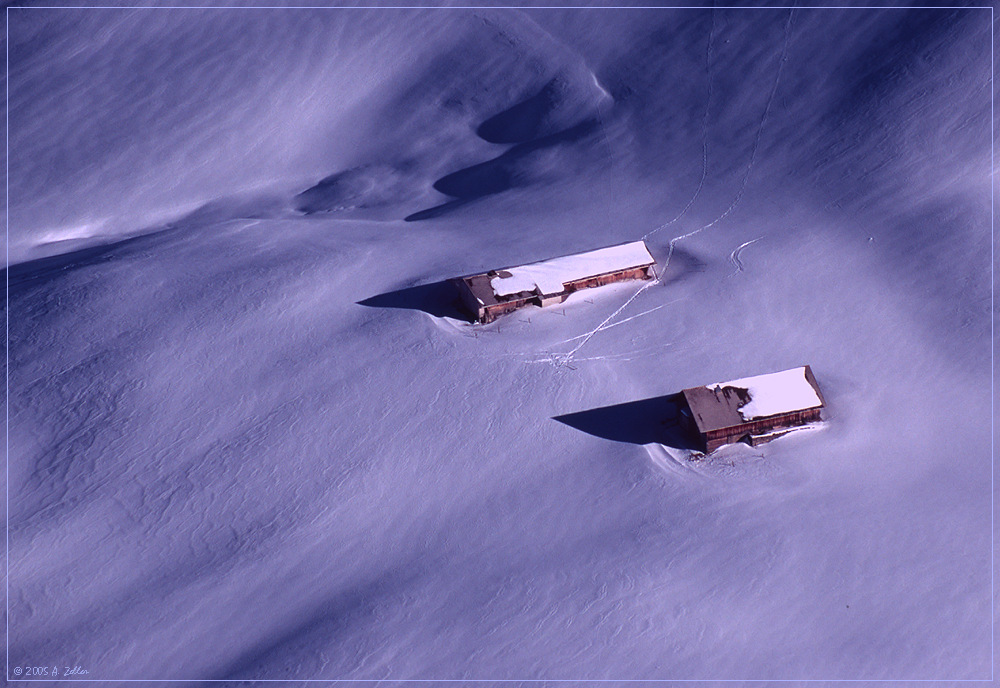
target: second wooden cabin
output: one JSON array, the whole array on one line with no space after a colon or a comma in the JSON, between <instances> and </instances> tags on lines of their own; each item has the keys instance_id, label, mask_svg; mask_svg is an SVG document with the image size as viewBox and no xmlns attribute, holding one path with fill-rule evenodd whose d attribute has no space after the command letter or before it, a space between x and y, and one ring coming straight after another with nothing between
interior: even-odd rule
<instances>
[{"instance_id":1,"label":"second wooden cabin","mask_svg":"<svg viewBox=\"0 0 1000 688\"><path fill-rule=\"evenodd\" d=\"M705 451L712 451L726 444L741 442L754 445L773 439L789 429L821 420L821 409L826 405L810 367L806 365L798 368L699 387L684 389L682 393L686 406L680 411Z\"/></svg>"}]
</instances>

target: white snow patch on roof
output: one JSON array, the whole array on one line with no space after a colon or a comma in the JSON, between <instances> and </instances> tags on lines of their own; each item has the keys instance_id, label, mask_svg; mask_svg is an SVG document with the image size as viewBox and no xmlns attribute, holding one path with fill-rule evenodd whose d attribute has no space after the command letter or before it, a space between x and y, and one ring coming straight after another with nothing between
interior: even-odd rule
<instances>
[{"instance_id":1,"label":"white snow patch on roof","mask_svg":"<svg viewBox=\"0 0 1000 688\"><path fill-rule=\"evenodd\" d=\"M565 283L599 275L655 263L643 241L637 242L608 247L584 253L560 257L519 267L509 268L504 271L511 273L509 277L496 277L490 281L496 296L506 296L522 292L531 292L537 290L543 295L563 292Z\"/></svg>"},{"instance_id":2,"label":"white snow patch on roof","mask_svg":"<svg viewBox=\"0 0 1000 688\"><path fill-rule=\"evenodd\" d=\"M805 376L805 367L799 367L790 370L739 379L707 386L711 391L724 387L734 387L748 390L750 401L743 405L738 410L742 418L747 421L759 418L817 407L822 405L820 398Z\"/></svg>"}]
</instances>

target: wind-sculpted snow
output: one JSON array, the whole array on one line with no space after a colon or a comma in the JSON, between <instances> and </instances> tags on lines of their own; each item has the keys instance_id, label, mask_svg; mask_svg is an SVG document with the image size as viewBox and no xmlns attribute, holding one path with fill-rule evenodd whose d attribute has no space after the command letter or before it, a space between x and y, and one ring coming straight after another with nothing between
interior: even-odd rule
<instances>
[{"instance_id":1,"label":"wind-sculpted snow","mask_svg":"<svg viewBox=\"0 0 1000 688\"><path fill-rule=\"evenodd\" d=\"M81 667L92 680L382 679L741 679L987 679L991 664L990 12L986 10L627 9L10 9L9 293L9 669ZM825 423L757 447L730 446L695 462L673 395L687 387L808 365L826 400ZM579 291L558 307L521 309L485 326L464 321L448 278L646 238L658 278Z\"/></svg>"}]
</instances>

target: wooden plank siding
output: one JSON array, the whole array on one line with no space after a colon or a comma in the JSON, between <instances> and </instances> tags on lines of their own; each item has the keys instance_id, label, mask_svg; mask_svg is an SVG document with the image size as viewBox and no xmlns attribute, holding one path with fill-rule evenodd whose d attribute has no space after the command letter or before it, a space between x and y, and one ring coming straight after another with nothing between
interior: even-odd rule
<instances>
[{"instance_id":1,"label":"wooden plank siding","mask_svg":"<svg viewBox=\"0 0 1000 688\"><path fill-rule=\"evenodd\" d=\"M632 280L639 280L650 279L652 276L650 267L638 267L632 269L617 271L570 282L565 284L566 291L567 295L575 291L582 289L602 286L616 282Z\"/></svg>"},{"instance_id":2,"label":"wooden plank siding","mask_svg":"<svg viewBox=\"0 0 1000 688\"><path fill-rule=\"evenodd\" d=\"M483 314L478 321L484 324L489 323L503 315L533 304L540 305L538 297L531 296L516 298L493 305L486 306L481 309Z\"/></svg>"},{"instance_id":3,"label":"wooden plank siding","mask_svg":"<svg viewBox=\"0 0 1000 688\"><path fill-rule=\"evenodd\" d=\"M769 417L757 419L738 425L700 433L701 439L705 446L705 451L712 451L724 445L737 442L749 435L752 443L753 436L784 428L790 428L821 420L821 408L817 407Z\"/></svg>"},{"instance_id":4,"label":"wooden plank siding","mask_svg":"<svg viewBox=\"0 0 1000 688\"><path fill-rule=\"evenodd\" d=\"M522 293L509 300L502 301L496 304L485 305L477 309L481 314L477 313L479 322L488 323L505 314L530 305L543 306L543 300L550 303L553 298L557 298L559 302L564 301L570 294L583 289L597 287L623 281L651 279L653 275L651 266L646 266L611 272L565 283L563 291L553 295L542 295Z\"/></svg>"}]
</instances>

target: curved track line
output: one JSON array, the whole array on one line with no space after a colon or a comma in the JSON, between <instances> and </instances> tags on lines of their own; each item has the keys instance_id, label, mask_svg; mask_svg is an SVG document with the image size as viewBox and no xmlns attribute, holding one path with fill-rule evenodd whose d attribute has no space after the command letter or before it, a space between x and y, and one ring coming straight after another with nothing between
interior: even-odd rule
<instances>
[{"instance_id":1,"label":"curved track line","mask_svg":"<svg viewBox=\"0 0 1000 688\"><path fill-rule=\"evenodd\" d=\"M732 277L741 272L745 269L740 257L743 250L747 247L761 240L764 237L760 237L755 239L745 242L732 251L729 258L735 269L735 271L728 276Z\"/></svg>"},{"instance_id":2,"label":"curved track line","mask_svg":"<svg viewBox=\"0 0 1000 688\"><path fill-rule=\"evenodd\" d=\"M707 179L708 157L708 133L710 109L713 92L713 85L711 69L712 50L714 42L715 26L715 9L713 6L711 14L711 24L706 53L706 70L708 90L702 124L702 137L703 167L700 181L692 197L682 210L672 219L647 233L641 238L644 240L678 221L682 217L686 214L699 196Z\"/></svg>"},{"instance_id":3,"label":"curved track line","mask_svg":"<svg viewBox=\"0 0 1000 688\"><path fill-rule=\"evenodd\" d=\"M784 41L774 81L768 96L754 140L749 160L738 191L732 202L723 213L707 224L687 234L672 239L669 246L667 261L664 267L668 264L673 252L676 242L688 238L714 226L730 215L741 201L749 181L759 149L762 136L780 81L783 66L786 61L791 32L791 26L794 10L791 9L785 25Z\"/></svg>"}]
</instances>

